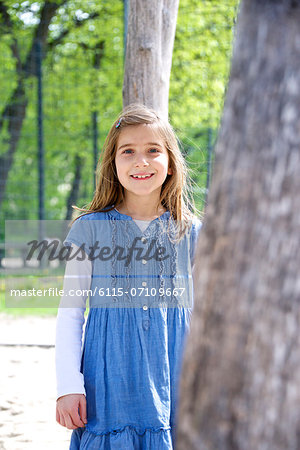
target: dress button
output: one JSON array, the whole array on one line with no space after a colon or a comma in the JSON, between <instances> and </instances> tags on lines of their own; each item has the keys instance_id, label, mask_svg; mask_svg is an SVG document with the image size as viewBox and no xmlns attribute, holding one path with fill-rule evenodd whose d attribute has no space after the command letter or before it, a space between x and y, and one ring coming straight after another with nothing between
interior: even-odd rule
<instances>
[{"instance_id":1,"label":"dress button","mask_svg":"<svg viewBox=\"0 0 300 450\"><path fill-rule=\"evenodd\" d=\"M145 286L143 287L147 286L147 282L142 282L142 286Z\"/></svg>"},{"instance_id":2,"label":"dress button","mask_svg":"<svg viewBox=\"0 0 300 450\"><path fill-rule=\"evenodd\" d=\"M144 237L142 237L141 240L144 244L145 243L147 242L147 239Z\"/></svg>"},{"instance_id":3,"label":"dress button","mask_svg":"<svg viewBox=\"0 0 300 450\"><path fill-rule=\"evenodd\" d=\"M143 264L146 264L147 262L144 258L142 261Z\"/></svg>"},{"instance_id":4,"label":"dress button","mask_svg":"<svg viewBox=\"0 0 300 450\"><path fill-rule=\"evenodd\" d=\"M144 311L148 310L148 306L146 305L144 305L143 308L143 310L146 310Z\"/></svg>"}]
</instances>

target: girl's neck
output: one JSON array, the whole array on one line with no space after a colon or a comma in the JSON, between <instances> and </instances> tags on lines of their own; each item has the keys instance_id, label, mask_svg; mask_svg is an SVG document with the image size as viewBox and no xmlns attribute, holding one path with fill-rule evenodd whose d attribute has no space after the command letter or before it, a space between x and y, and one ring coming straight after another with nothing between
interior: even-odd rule
<instances>
[{"instance_id":1,"label":"girl's neck","mask_svg":"<svg viewBox=\"0 0 300 450\"><path fill-rule=\"evenodd\" d=\"M128 215L134 219L147 221L148 220L153 220L157 218L161 215L166 211L166 208L164 207L160 204L158 208L150 207L146 205L143 205L142 207L131 205L130 206L124 202L121 203L116 205L115 204L116 209L122 214Z\"/></svg>"}]
</instances>

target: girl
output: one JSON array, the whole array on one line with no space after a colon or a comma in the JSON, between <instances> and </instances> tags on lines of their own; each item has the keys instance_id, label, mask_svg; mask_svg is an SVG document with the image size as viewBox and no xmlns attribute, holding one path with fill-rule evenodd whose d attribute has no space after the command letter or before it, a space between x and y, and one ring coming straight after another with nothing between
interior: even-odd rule
<instances>
[{"instance_id":1,"label":"girl","mask_svg":"<svg viewBox=\"0 0 300 450\"><path fill-rule=\"evenodd\" d=\"M202 222L192 213L194 203L189 200L187 169L172 128L154 111L140 105L131 105L125 108L112 127L105 142L96 191L89 208L74 222L65 242L76 256L67 263L64 284L64 292L57 318L56 348L57 392L57 421L73 431L69 449L123 449L173 449L175 442L175 417L181 361L186 333L188 332L193 304L192 265L197 238ZM85 330L83 350L81 354L82 329L84 322L85 302L89 295L90 308Z\"/></svg>"}]
</instances>

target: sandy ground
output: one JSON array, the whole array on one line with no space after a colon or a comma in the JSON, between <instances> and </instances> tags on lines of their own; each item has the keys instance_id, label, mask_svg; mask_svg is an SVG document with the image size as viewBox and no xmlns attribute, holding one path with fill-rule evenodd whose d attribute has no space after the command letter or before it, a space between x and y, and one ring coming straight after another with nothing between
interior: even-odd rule
<instances>
[{"instance_id":1,"label":"sandy ground","mask_svg":"<svg viewBox=\"0 0 300 450\"><path fill-rule=\"evenodd\" d=\"M55 329L55 318L29 317L16 318L8 315L0 314L0 345L1 359L0 382L0 450L51 450L68 450L71 431L60 426L55 420L56 390L54 355ZM45 347L29 346L33 344L39 344Z\"/></svg>"}]
</instances>

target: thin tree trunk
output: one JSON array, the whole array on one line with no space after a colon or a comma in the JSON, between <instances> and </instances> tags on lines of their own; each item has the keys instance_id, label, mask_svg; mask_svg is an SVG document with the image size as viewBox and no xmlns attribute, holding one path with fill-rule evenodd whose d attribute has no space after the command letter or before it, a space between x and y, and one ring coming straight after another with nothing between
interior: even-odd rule
<instances>
[{"instance_id":1,"label":"thin tree trunk","mask_svg":"<svg viewBox=\"0 0 300 450\"><path fill-rule=\"evenodd\" d=\"M9 172L13 163L13 159L20 137L23 122L25 118L28 101L25 95L23 79L19 79L18 84L11 97L11 99L5 109L2 116L0 126L0 132L2 127L2 123L7 119L7 129L9 137L5 143L8 147L7 151L0 156L0 206L2 203L4 198Z\"/></svg>"},{"instance_id":2,"label":"thin tree trunk","mask_svg":"<svg viewBox=\"0 0 300 450\"><path fill-rule=\"evenodd\" d=\"M0 163L0 208L4 198L9 174L21 134L23 124L26 114L28 99L24 87L24 81L30 77L36 75L36 65L35 50L37 41L39 41L42 47L42 58L44 59L48 51L52 50L66 38L72 28L64 29L61 32L54 40L48 42L49 26L58 9L69 1L63 0L57 3L50 0L45 0L41 9L40 20L35 30L31 46L26 56L24 64L21 60L18 41L14 34L15 32L13 22L10 16L6 3L0 0L0 14L1 24L13 36L11 50L16 62L16 71L18 79L18 83L7 104L3 109L0 118L0 133L7 124L8 137L0 143L6 147L6 152L1 152ZM81 20L75 19L73 23L73 28L79 28L88 20L98 17L99 13L93 13Z\"/></svg>"},{"instance_id":3,"label":"thin tree trunk","mask_svg":"<svg viewBox=\"0 0 300 450\"><path fill-rule=\"evenodd\" d=\"M150 1L138 0L130 0L127 43L124 80L123 89L123 104L126 106L131 103L140 103L153 108L160 112L164 117L168 116L169 83L172 61L172 56L175 33L179 0L154 0Z\"/></svg>"},{"instance_id":4,"label":"thin tree trunk","mask_svg":"<svg viewBox=\"0 0 300 450\"><path fill-rule=\"evenodd\" d=\"M8 134L8 138L6 139L7 149L0 157L0 208L4 198L9 172L12 166L14 157L21 134L21 132L26 113L28 101L24 87L24 81L30 76L36 74L36 67L35 48L38 40L44 48L48 37L49 26L60 4L54 2L50 2L46 0L41 11L40 21L36 28L31 47L28 53L24 64L21 62L17 40L13 40L14 44L12 51L16 61L16 69L18 77L18 83L8 103L5 107L0 118L0 132L7 122ZM0 0L0 11L4 20L4 24L9 31L13 34L13 27L11 19L8 12L7 6ZM46 50L41 53L44 59Z\"/></svg>"},{"instance_id":5,"label":"thin tree trunk","mask_svg":"<svg viewBox=\"0 0 300 450\"><path fill-rule=\"evenodd\" d=\"M71 205L75 205L77 202L79 191L81 179L83 160L79 155L75 155L75 165L74 176L70 193L67 200L67 210L65 220L70 220L72 217L73 210Z\"/></svg>"},{"instance_id":6,"label":"thin tree trunk","mask_svg":"<svg viewBox=\"0 0 300 450\"><path fill-rule=\"evenodd\" d=\"M209 196L208 207L196 254L195 304L190 333L187 342L180 387L180 401L177 432L177 450L196 449L298 450L300 446L300 286L299 277L300 255L300 1L244 0L240 13L232 69L220 135L217 143L214 176Z\"/></svg>"}]
</instances>

